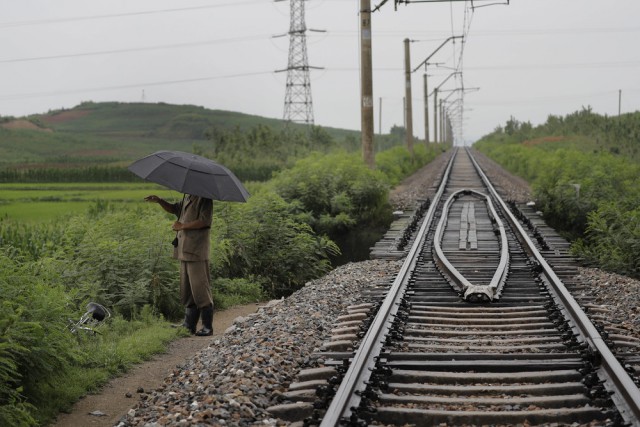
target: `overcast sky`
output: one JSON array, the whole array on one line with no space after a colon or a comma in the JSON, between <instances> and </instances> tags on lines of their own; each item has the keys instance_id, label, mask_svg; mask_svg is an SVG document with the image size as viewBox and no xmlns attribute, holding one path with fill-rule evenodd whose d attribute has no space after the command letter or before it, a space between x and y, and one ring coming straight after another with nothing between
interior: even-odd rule
<instances>
[{"instance_id":1,"label":"overcast sky","mask_svg":"<svg viewBox=\"0 0 640 427\"><path fill-rule=\"evenodd\" d=\"M0 116L19 116L75 106L83 101L158 102L196 105L275 118L283 117L286 73L275 73L287 67L289 37L275 37L289 31L289 1L251 0L0 0ZM640 109L640 0L511 0L510 4L469 9L470 2L414 3L395 8L391 0L372 16L375 112L375 131L388 132L393 124L403 126L404 66L403 39L411 39L412 68L419 64L450 36L466 33L465 44L448 42L431 60L443 65L428 67L429 86L440 85L455 68L463 70L441 86L441 91L467 87L463 101L462 131L459 141L471 142L505 123L510 117L540 125L549 114L565 115L590 105L596 113L617 115L620 89L622 113ZM306 27L327 32L307 34L309 65L324 68L310 72L315 124L358 130L360 126L359 41L359 0L310 0L306 2ZM423 68L412 74L414 133L424 138ZM476 7L505 0L474 1ZM455 101L462 91L452 92L449 101ZM371 0L374 7L382 0Z\"/></svg>"}]
</instances>

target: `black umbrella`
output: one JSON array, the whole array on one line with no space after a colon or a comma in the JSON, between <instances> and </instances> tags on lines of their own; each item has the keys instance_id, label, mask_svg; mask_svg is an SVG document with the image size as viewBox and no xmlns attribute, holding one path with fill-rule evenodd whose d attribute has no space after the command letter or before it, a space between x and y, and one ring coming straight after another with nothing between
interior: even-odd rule
<instances>
[{"instance_id":1,"label":"black umbrella","mask_svg":"<svg viewBox=\"0 0 640 427\"><path fill-rule=\"evenodd\" d=\"M128 169L139 177L162 185L185 194L190 194L216 200L227 201L246 202L249 194L237 177L227 168L209 159L193 154L176 151L158 151L131 164Z\"/></svg>"}]
</instances>

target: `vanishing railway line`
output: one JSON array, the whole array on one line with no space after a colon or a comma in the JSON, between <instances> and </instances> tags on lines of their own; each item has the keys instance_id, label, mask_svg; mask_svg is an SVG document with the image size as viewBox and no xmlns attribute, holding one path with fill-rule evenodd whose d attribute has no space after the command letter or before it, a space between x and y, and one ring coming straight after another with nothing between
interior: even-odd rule
<instances>
[{"instance_id":1,"label":"vanishing railway line","mask_svg":"<svg viewBox=\"0 0 640 427\"><path fill-rule=\"evenodd\" d=\"M580 425L640 425L640 390L608 347L613 341L600 333L581 308L590 306L587 297L579 303L570 295L572 267L566 258L562 240L545 239L520 211L515 216L497 194L468 152L460 150L452 156L443 181L428 209L398 276L391 285L372 292L371 302L351 308L334 331L331 345L322 354L325 367L301 372L287 397L291 402L306 401L312 403L291 417L308 425L541 425L554 423ZM624 366L638 362L632 352ZM637 345L619 340L623 347Z\"/></svg>"}]
</instances>

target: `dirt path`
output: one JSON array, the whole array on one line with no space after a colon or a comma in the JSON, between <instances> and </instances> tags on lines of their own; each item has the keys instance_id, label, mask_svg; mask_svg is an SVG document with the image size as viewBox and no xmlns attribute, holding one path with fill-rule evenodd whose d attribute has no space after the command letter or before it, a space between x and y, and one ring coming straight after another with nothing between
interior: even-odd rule
<instances>
[{"instance_id":1,"label":"dirt path","mask_svg":"<svg viewBox=\"0 0 640 427\"><path fill-rule=\"evenodd\" d=\"M152 390L162 384L163 380L174 366L178 365L201 349L207 347L212 341L211 337L186 337L171 343L166 353L158 355L151 360L133 368L126 374L112 380L104 386L99 394L87 396L75 404L70 414L61 414L52 427L71 427L88 426L110 427L116 425L118 421L137 401L137 389ZM214 337L221 335L230 326L237 317L256 312L259 307L258 303L236 307L214 313ZM99 414L105 415L91 415L90 413Z\"/></svg>"}]
</instances>

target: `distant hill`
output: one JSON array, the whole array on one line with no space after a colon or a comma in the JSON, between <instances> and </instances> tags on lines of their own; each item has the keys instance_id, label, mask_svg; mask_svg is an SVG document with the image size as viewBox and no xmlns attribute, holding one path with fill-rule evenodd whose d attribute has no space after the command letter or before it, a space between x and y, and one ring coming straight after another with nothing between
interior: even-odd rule
<instances>
[{"instance_id":1,"label":"distant hill","mask_svg":"<svg viewBox=\"0 0 640 427\"><path fill-rule=\"evenodd\" d=\"M174 105L163 103L152 104L144 103L90 103L82 104L72 109L53 111L44 115L30 117L57 131L64 131L76 133L91 133L101 135L124 137L154 137L168 139L188 139L203 140L205 131L210 127L217 126L224 128L249 128L259 124L268 125L275 128L281 128L285 123L281 120L271 119L225 111L213 110L191 105Z\"/></svg>"},{"instance_id":2,"label":"distant hill","mask_svg":"<svg viewBox=\"0 0 640 427\"><path fill-rule=\"evenodd\" d=\"M101 103L85 102L71 109L57 110L21 118L0 118L0 167L38 167L92 165L121 165L158 150L167 149L191 151L194 144L205 145L207 141L206 131L213 128L230 130L234 129L249 130L261 124L279 130L285 126L285 121L227 111L213 110L191 105L174 105L162 103ZM357 137L360 132L329 128L323 129L337 140L350 137ZM305 129L304 125L290 124L294 128Z\"/></svg>"}]
</instances>

